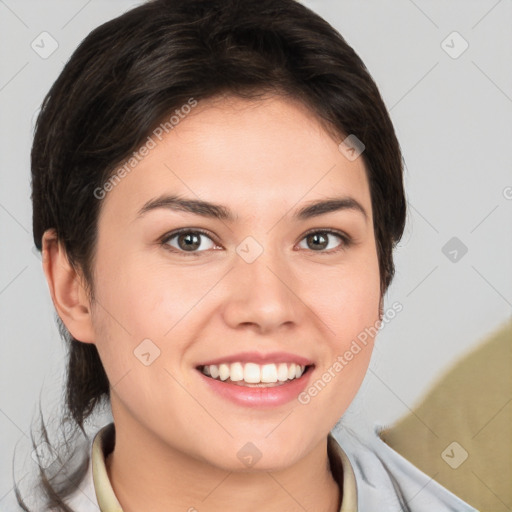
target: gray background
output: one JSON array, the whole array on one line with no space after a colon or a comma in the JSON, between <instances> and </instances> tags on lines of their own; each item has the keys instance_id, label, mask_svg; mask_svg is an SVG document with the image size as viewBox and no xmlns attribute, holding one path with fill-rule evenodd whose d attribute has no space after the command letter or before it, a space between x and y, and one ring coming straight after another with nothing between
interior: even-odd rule
<instances>
[{"instance_id":1,"label":"gray background","mask_svg":"<svg viewBox=\"0 0 512 512\"><path fill-rule=\"evenodd\" d=\"M381 331L366 381L346 419L360 425L389 424L408 412L448 368L510 317L512 305L512 177L511 166L512 122L512 4L509 0L411 1L308 0L303 2L332 23L362 58L377 83L394 122L406 163L405 181L409 210L405 234L395 253L396 277L386 297L386 309L397 300L404 309ZM33 468L28 448L30 422L37 412L37 401L41 395L46 419L58 412L63 394L64 349L54 322L54 314L40 262L32 249L29 160L33 123L40 103L78 43L95 27L140 3L131 1L79 0L0 0L0 176L0 334L2 353L0 360L0 511L12 510L11 460L15 444L25 472ZM45 30L58 42L57 51L43 59L30 45ZM466 246L469 252L452 262L441 250L453 236ZM470 45L460 56L465 41ZM44 48L51 48L48 38Z\"/></svg>"}]
</instances>

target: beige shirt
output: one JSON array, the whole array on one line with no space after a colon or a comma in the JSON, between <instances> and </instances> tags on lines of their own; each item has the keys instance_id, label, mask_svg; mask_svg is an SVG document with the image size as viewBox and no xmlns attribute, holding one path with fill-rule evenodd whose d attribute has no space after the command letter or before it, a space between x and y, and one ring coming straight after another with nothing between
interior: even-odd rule
<instances>
[{"instance_id":1,"label":"beige shirt","mask_svg":"<svg viewBox=\"0 0 512 512\"><path fill-rule=\"evenodd\" d=\"M105 462L108 455L112 452L115 442L115 428L114 423L110 423L101 429L95 436L92 447L92 473L95 493L101 512L124 512L115 495L109 480ZM340 512L357 512L357 496L355 476L348 457L330 432L328 438L328 454L332 473L342 492L342 501Z\"/></svg>"}]
</instances>

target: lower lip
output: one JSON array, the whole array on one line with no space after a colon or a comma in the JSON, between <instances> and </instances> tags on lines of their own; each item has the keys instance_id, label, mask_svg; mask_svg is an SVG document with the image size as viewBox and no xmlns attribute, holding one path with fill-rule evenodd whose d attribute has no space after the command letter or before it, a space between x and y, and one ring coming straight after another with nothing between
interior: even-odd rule
<instances>
[{"instance_id":1,"label":"lower lip","mask_svg":"<svg viewBox=\"0 0 512 512\"><path fill-rule=\"evenodd\" d=\"M197 370L204 382L216 393L236 404L244 406L266 408L279 406L287 403L297 398L300 393L305 389L312 373L313 367L310 367L300 378L291 380L281 385L269 387L250 387L242 386L211 378L205 375L199 370Z\"/></svg>"}]
</instances>

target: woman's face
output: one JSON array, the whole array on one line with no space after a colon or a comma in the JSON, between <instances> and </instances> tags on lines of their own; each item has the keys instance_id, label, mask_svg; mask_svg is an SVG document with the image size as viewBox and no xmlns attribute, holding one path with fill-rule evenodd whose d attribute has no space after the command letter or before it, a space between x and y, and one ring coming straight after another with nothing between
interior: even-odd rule
<instances>
[{"instance_id":1,"label":"woman's face","mask_svg":"<svg viewBox=\"0 0 512 512\"><path fill-rule=\"evenodd\" d=\"M359 334L379 320L379 273L369 187L362 158L349 159L303 105L276 97L262 101L232 100L201 102L171 130L147 140L148 153L102 198L94 271L95 301L92 305L92 323L96 345L110 381L112 409L117 428L131 433L134 444L148 435L159 446L229 470L244 468L251 456L263 470L283 468L300 459L322 441L350 404L366 372L373 346L371 338L353 345ZM334 208L312 205L329 200L343 200Z\"/></svg>"}]
</instances>

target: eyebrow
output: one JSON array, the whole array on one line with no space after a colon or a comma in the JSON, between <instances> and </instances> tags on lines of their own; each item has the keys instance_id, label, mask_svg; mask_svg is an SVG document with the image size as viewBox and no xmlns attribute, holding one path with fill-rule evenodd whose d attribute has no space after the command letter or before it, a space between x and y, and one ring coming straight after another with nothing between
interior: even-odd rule
<instances>
[{"instance_id":1,"label":"eyebrow","mask_svg":"<svg viewBox=\"0 0 512 512\"><path fill-rule=\"evenodd\" d=\"M194 199L189 199L173 195L164 195L147 201L138 212L137 217L140 217L150 211L163 208L178 211L182 211L198 215L209 218L224 220L232 223L238 221L238 215L234 214L230 209L223 205ZM301 208L295 211L293 217L298 220L305 220L329 213L337 211L347 210L361 213L367 222L368 215L365 209L358 201L351 197L346 196L344 197L334 197L321 200L311 201Z\"/></svg>"}]
</instances>

